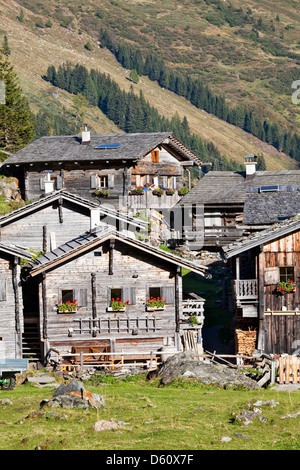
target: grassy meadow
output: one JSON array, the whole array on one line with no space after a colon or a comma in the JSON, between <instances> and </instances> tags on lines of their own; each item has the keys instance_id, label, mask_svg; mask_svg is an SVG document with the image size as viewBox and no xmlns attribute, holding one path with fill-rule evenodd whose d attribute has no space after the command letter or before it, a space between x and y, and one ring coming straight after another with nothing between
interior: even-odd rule
<instances>
[{"instance_id":1,"label":"grassy meadow","mask_svg":"<svg viewBox=\"0 0 300 470\"><path fill-rule=\"evenodd\" d=\"M124 450L138 451L147 450L182 451L215 450L295 450L300 448L299 418L282 418L299 410L299 391L289 392L269 389L247 390L218 389L213 387L201 386L197 381L178 379L169 386L161 386L159 379L147 380L144 373L122 379L98 374L89 382L84 382L85 390L106 396L106 404L104 408L97 410L66 409L58 408L39 413L41 400L52 398L54 387L38 388L28 381L9 392L0 391L0 449L5 450L96 450L120 452ZM249 426L243 426L233 419L232 413L239 414L246 404L258 400L274 400L278 403L276 407L261 406L263 422L256 417ZM127 424L115 430L95 432L93 426L95 422L104 419L121 420ZM230 441L224 442L219 439L225 436L231 437ZM9 399L12 404L5 403L5 398Z\"/></svg>"}]
</instances>

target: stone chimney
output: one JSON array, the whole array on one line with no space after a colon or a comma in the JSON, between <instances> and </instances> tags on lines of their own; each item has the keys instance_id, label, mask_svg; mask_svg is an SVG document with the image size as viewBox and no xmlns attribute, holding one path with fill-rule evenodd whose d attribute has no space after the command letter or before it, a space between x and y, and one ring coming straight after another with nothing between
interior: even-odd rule
<instances>
[{"instance_id":1,"label":"stone chimney","mask_svg":"<svg viewBox=\"0 0 300 470\"><path fill-rule=\"evenodd\" d=\"M87 126L85 124L84 129L82 132L82 135L81 144L86 145L90 143L90 131L87 130Z\"/></svg>"},{"instance_id":2,"label":"stone chimney","mask_svg":"<svg viewBox=\"0 0 300 470\"><path fill-rule=\"evenodd\" d=\"M245 156L246 175L246 178L248 178L252 176L256 173L256 164L257 166L256 156L252 155L253 156Z\"/></svg>"}]
</instances>

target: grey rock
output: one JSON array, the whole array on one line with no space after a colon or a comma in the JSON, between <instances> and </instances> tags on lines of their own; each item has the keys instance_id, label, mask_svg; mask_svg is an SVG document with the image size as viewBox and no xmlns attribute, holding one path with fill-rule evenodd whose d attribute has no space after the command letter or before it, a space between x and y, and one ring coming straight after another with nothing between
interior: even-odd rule
<instances>
[{"instance_id":1,"label":"grey rock","mask_svg":"<svg viewBox=\"0 0 300 470\"><path fill-rule=\"evenodd\" d=\"M256 381L248 377L240 371L222 365L207 363L194 359L194 355L192 351L189 351L177 354L168 358L158 371L157 377L160 378L163 384L168 384L178 377L185 377L189 376L198 379L201 384L208 385L214 385L221 388L225 386L231 387L242 386L250 389L254 389L258 388Z\"/></svg>"}]
</instances>

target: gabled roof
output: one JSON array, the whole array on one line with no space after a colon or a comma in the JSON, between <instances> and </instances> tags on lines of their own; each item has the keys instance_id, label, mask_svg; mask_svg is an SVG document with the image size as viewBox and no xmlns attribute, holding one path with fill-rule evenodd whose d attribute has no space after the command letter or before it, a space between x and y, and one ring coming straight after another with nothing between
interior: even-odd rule
<instances>
[{"instance_id":1,"label":"gabled roof","mask_svg":"<svg viewBox=\"0 0 300 470\"><path fill-rule=\"evenodd\" d=\"M221 247L224 253L226 258L230 258L234 256L238 255L243 252L264 244L275 240L294 232L300 230L300 213L289 220L274 224L268 228L262 231L253 234L247 237L242 238L236 241L229 245Z\"/></svg>"},{"instance_id":2,"label":"gabled roof","mask_svg":"<svg viewBox=\"0 0 300 470\"><path fill-rule=\"evenodd\" d=\"M281 171L258 171L250 177L246 179L246 172L212 171L208 173L179 201L178 205L190 204L194 203L210 205L218 205L222 206L226 204L236 204L243 205L245 201L247 188L259 188L263 186L277 185L288 186L299 186L300 182L300 170L283 170Z\"/></svg>"},{"instance_id":3,"label":"gabled roof","mask_svg":"<svg viewBox=\"0 0 300 470\"><path fill-rule=\"evenodd\" d=\"M45 196L40 199L4 215L0 217L0 225L9 221L11 221L19 217L25 216L34 211L43 207L51 204L55 201L61 198L65 200L69 201L81 206L88 208L92 208L99 207L99 203L88 200L70 193L63 190L59 190Z\"/></svg>"},{"instance_id":4,"label":"gabled roof","mask_svg":"<svg viewBox=\"0 0 300 470\"><path fill-rule=\"evenodd\" d=\"M55 201L61 199L73 203L78 206L83 207L89 210L92 209L99 209L100 214L114 219L118 219L124 222L143 228L147 228L148 223L142 220L128 216L120 212L105 205L100 205L98 201L93 201L89 199L86 199L63 190L59 190L45 196L40 199L22 207L0 217L0 226L7 224L19 218L24 217L33 212L53 203Z\"/></svg>"},{"instance_id":5,"label":"gabled roof","mask_svg":"<svg viewBox=\"0 0 300 470\"><path fill-rule=\"evenodd\" d=\"M88 144L81 144L81 136L47 136L36 140L4 161L4 165L46 162L83 161L89 162L102 160L104 161L127 160L133 161L142 159L146 155L160 145L166 148L180 159L192 161L200 165L204 162L168 132L161 133L140 133L124 134L92 135Z\"/></svg>"},{"instance_id":6,"label":"gabled roof","mask_svg":"<svg viewBox=\"0 0 300 470\"><path fill-rule=\"evenodd\" d=\"M300 180L299 182L299 186L279 186L276 188L271 190L267 189L261 191L260 188L251 188L247 190L245 201L243 219L243 223L249 225L258 225L271 224L291 218L300 212Z\"/></svg>"},{"instance_id":7,"label":"gabled roof","mask_svg":"<svg viewBox=\"0 0 300 470\"><path fill-rule=\"evenodd\" d=\"M205 273L206 267L179 257L143 242L137 240L133 237L129 237L117 231L110 227L105 227L95 232L89 232L66 243L54 250L45 254L31 262L28 266L31 267L30 275L34 276L54 267L77 256L97 247L107 240L111 239L120 241L130 246L162 260L181 267L184 267L205 277L210 277Z\"/></svg>"},{"instance_id":8,"label":"gabled roof","mask_svg":"<svg viewBox=\"0 0 300 470\"><path fill-rule=\"evenodd\" d=\"M20 258L23 258L27 260L32 260L32 259L34 255L23 248L15 245L9 245L1 243L0 244L0 259L1 257L1 252Z\"/></svg>"}]
</instances>

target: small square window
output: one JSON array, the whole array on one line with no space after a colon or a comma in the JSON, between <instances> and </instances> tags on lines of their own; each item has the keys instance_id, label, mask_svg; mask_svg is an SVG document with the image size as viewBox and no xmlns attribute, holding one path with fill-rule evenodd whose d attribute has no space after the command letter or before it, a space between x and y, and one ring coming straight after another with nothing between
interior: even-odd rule
<instances>
[{"instance_id":1,"label":"small square window","mask_svg":"<svg viewBox=\"0 0 300 470\"><path fill-rule=\"evenodd\" d=\"M115 300L117 299L121 299L122 297L122 288L111 288L110 291L110 300L115 299Z\"/></svg>"},{"instance_id":2,"label":"small square window","mask_svg":"<svg viewBox=\"0 0 300 470\"><path fill-rule=\"evenodd\" d=\"M149 298L153 297L154 298L161 297L161 288L159 287L150 287L149 290Z\"/></svg>"},{"instance_id":3,"label":"small square window","mask_svg":"<svg viewBox=\"0 0 300 470\"><path fill-rule=\"evenodd\" d=\"M75 301L74 294L74 290L62 290L61 293L61 299L62 303L67 303L68 301L73 302Z\"/></svg>"},{"instance_id":4,"label":"small square window","mask_svg":"<svg viewBox=\"0 0 300 470\"><path fill-rule=\"evenodd\" d=\"M99 188L107 188L108 186L108 176L106 175L100 175L98 176L99 180L98 178L99 184Z\"/></svg>"},{"instance_id":5,"label":"small square window","mask_svg":"<svg viewBox=\"0 0 300 470\"><path fill-rule=\"evenodd\" d=\"M279 268L280 272L280 282L283 282L294 281L294 267L292 266L284 266L286 267L281 267Z\"/></svg>"}]
</instances>

